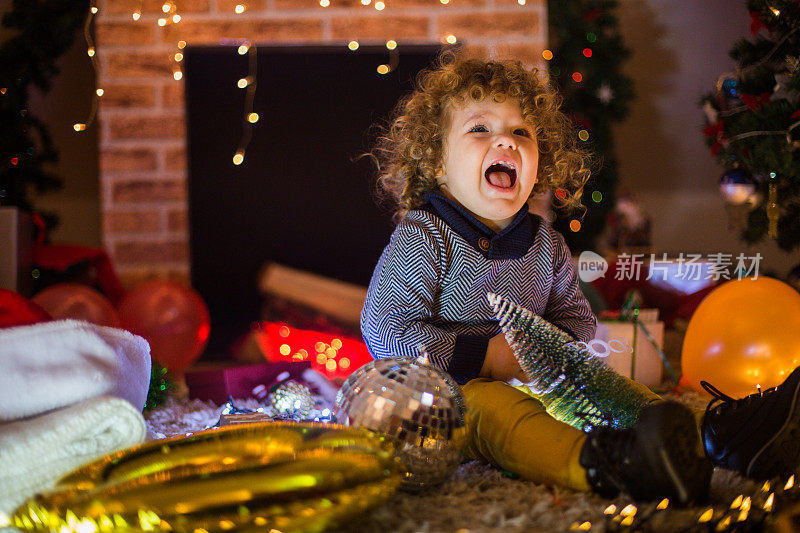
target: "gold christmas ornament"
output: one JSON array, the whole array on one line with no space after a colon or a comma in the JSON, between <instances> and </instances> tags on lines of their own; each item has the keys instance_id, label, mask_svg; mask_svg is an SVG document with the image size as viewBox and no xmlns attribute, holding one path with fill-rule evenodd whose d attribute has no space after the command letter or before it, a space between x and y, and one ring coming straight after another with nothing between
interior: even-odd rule
<instances>
[{"instance_id":1,"label":"gold christmas ornament","mask_svg":"<svg viewBox=\"0 0 800 533\"><path fill-rule=\"evenodd\" d=\"M466 441L465 404L459 387L446 373L427 363L427 357L423 356L416 360L396 358L380 359L362 366L347 379L337 395L335 408L337 420L341 423L362 427L385 434L396 440L398 456L408 469L400 487L411 492L438 485L449 477L462 460L462 449Z\"/></svg>"},{"instance_id":2,"label":"gold christmas ornament","mask_svg":"<svg viewBox=\"0 0 800 533\"><path fill-rule=\"evenodd\" d=\"M249 530L320 531L344 524L385 501L393 494L401 480L402 468L394 455L394 445L391 440L358 428L348 428L334 424L271 422L222 427L188 436L155 441L114 453L87 465L60 480L54 489L33 498L18 508L10 518L9 525L23 531L135 531L172 530L182 532L212 532Z\"/></svg>"}]
</instances>

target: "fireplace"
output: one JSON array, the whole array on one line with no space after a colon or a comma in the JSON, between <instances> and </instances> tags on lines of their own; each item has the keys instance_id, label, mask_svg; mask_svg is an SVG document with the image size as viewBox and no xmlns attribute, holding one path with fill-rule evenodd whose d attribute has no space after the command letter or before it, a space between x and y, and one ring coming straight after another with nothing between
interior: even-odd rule
<instances>
[{"instance_id":1,"label":"fireplace","mask_svg":"<svg viewBox=\"0 0 800 533\"><path fill-rule=\"evenodd\" d=\"M248 73L248 58L238 54L235 46L190 47L186 49L185 67L189 173L188 179L191 282L207 302L212 317L212 332L205 358L221 358L260 316L259 276L265 265L271 262L345 282L365 286L393 228L389 206L378 204L374 182L375 165L365 156L377 132L373 125L386 120L398 99L410 90L416 73L435 58L439 46L405 46L393 72L380 75L375 68L390 61L385 47L362 47L357 55L343 47L258 47L257 89L253 109L259 116L242 165L232 165L232 158L242 138L245 91L237 87L237 81Z\"/></svg>"}]
</instances>

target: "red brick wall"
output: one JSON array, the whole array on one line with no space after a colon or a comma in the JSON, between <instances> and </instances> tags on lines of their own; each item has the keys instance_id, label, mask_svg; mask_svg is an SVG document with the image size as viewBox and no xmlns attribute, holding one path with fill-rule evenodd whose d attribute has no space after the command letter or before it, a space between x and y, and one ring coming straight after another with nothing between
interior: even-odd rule
<instances>
[{"instance_id":1,"label":"red brick wall","mask_svg":"<svg viewBox=\"0 0 800 533\"><path fill-rule=\"evenodd\" d=\"M354 39L363 44L382 44L389 39L397 40L401 54L403 44L436 43L451 33L472 52L498 57L512 57L537 65L546 39L546 17L544 0L529 0L522 6L515 0L450 0L446 6L438 0L384 0L386 8L380 12L355 0L330 0L330 7L322 8L317 0L173 0L182 19L177 25L157 26L163 2L151 0L100 0L96 31L99 72L98 86L104 89L98 117L100 125L100 173L103 219L103 239L126 286L153 276L189 279L184 108L181 82L173 80L173 58L179 39L191 44L213 44L224 38L246 39L258 44L345 44ZM235 14L234 7L240 3L247 7L244 14ZM143 16L135 22L131 14L141 6Z\"/></svg>"}]
</instances>

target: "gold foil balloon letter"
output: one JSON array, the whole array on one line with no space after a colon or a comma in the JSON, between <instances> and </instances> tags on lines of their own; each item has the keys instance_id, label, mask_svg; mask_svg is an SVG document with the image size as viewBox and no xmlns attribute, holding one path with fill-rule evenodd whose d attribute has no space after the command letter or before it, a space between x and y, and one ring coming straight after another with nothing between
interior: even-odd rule
<instances>
[{"instance_id":1,"label":"gold foil balloon letter","mask_svg":"<svg viewBox=\"0 0 800 533\"><path fill-rule=\"evenodd\" d=\"M109 455L82 468L62 479L52 491L32 498L10 517L10 526L27 531L97 532L162 530L194 533L250 530L321 531L347 523L390 497L400 483L402 469L394 455L394 444L387 439L360 429L330 424L271 422L222 427L188 436L155 441Z\"/></svg>"}]
</instances>

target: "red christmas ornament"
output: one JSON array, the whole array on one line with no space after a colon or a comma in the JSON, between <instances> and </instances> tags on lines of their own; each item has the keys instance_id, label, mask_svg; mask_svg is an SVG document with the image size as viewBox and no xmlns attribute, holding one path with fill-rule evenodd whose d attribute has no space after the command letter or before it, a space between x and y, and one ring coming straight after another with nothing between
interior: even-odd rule
<instances>
[{"instance_id":1,"label":"red christmas ornament","mask_svg":"<svg viewBox=\"0 0 800 533\"><path fill-rule=\"evenodd\" d=\"M751 110L756 110L761 108L765 105L770 103L770 92L765 92L760 95L756 96L743 93L741 95L741 99L744 104Z\"/></svg>"},{"instance_id":2,"label":"red christmas ornament","mask_svg":"<svg viewBox=\"0 0 800 533\"><path fill-rule=\"evenodd\" d=\"M719 120L713 124L710 124L705 127L702 132L705 135L711 137L717 137L722 134L723 134L724 130L724 122L721 120Z\"/></svg>"},{"instance_id":3,"label":"red christmas ornament","mask_svg":"<svg viewBox=\"0 0 800 533\"><path fill-rule=\"evenodd\" d=\"M749 11L751 19L751 23L750 27L752 35L755 37L761 28L766 28L766 25L758 11Z\"/></svg>"}]
</instances>

